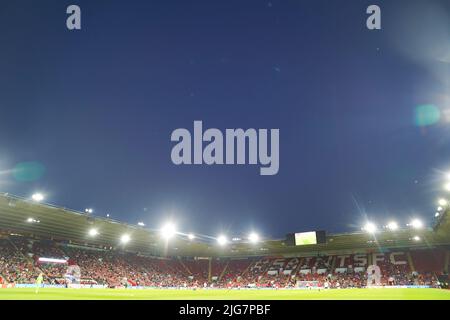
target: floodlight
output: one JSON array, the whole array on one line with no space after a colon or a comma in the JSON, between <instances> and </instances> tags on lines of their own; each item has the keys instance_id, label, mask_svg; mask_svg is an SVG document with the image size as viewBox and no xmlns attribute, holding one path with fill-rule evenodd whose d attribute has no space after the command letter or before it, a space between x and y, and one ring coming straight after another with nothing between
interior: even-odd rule
<instances>
[{"instance_id":1,"label":"floodlight","mask_svg":"<svg viewBox=\"0 0 450 320\"><path fill-rule=\"evenodd\" d=\"M437 211L442 211L443 209L440 205L438 208L437 206Z\"/></svg>"},{"instance_id":2,"label":"floodlight","mask_svg":"<svg viewBox=\"0 0 450 320\"><path fill-rule=\"evenodd\" d=\"M89 236L94 237L98 235L98 230L94 228L93 228L89 230Z\"/></svg>"},{"instance_id":3,"label":"floodlight","mask_svg":"<svg viewBox=\"0 0 450 320\"><path fill-rule=\"evenodd\" d=\"M450 183L446 183L444 186L444 189L448 191L450 191Z\"/></svg>"},{"instance_id":4,"label":"floodlight","mask_svg":"<svg viewBox=\"0 0 450 320\"><path fill-rule=\"evenodd\" d=\"M44 200L44 195L41 193L34 193L32 196L32 200L37 201L35 202L40 202Z\"/></svg>"},{"instance_id":5,"label":"floodlight","mask_svg":"<svg viewBox=\"0 0 450 320\"><path fill-rule=\"evenodd\" d=\"M227 239L224 235L220 235L217 239L218 244L222 246L226 244L227 243Z\"/></svg>"},{"instance_id":6,"label":"floodlight","mask_svg":"<svg viewBox=\"0 0 450 320\"><path fill-rule=\"evenodd\" d=\"M87 208L86 207L85 212L91 214L93 213L93 209L91 208Z\"/></svg>"},{"instance_id":7,"label":"floodlight","mask_svg":"<svg viewBox=\"0 0 450 320\"><path fill-rule=\"evenodd\" d=\"M167 223L162 227L160 231L163 238L168 239L172 238L176 233L176 229L174 225L175 224L168 222L170 223Z\"/></svg>"},{"instance_id":8,"label":"floodlight","mask_svg":"<svg viewBox=\"0 0 450 320\"><path fill-rule=\"evenodd\" d=\"M130 236L127 234L123 234L125 235L122 235L120 240L121 242L121 243L125 244L129 242L130 240Z\"/></svg>"},{"instance_id":9,"label":"floodlight","mask_svg":"<svg viewBox=\"0 0 450 320\"><path fill-rule=\"evenodd\" d=\"M145 223L143 222L138 222L138 225L144 227L145 225Z\"/></svg>"},{"instance_id":10,"label":"floodlight","mask_svg":"<svg viewBox=\"0 0 450 320\"><path fill-rule=\"evenodd\" d=\"M252 232L248 237L249 241L252 243L257 243L259 240L259 235L256 233Z\"/></svg>"},{"instance_id":11,"label":"floodlight","mask_svg":"<svg viewBox=\"0 0 450 320\"><path fill-rule=\"evenodd\" d=\"M195 235L191 233L189 234L188 235L188 239L191 240L195 239Z\"/></svg>"},{"instance_id":12,"label":"floodlight","mask_svg":"<svg viewBox=\"0 0 450 320\"><path fill-rule=\"evenodd\" d=\"M410 226L414 228L415 229L421 229L423 226L423 222L421 220L417 219L413 219L410 224Z\"/></svg>"},{"instance_id":13,"label":"floodlight","mask_svg":"<svg viewBox=\"0 0 450 320\"><path fill-rule=\"evenodd\" d=\"M415 241L419 241L422 239L418 236L414 236L413 239Z\"/></svg>"},{"instance_id":14,"label":"floodlight","mask_svg":"<svg viewBox=\"0 0 450 320\"><path fill-rule=\"evenodd\" d=\"M449 202L445 199L442 198L438 200L438 204L441 206L446 206L448 203Z\"/></svg>"},{"instance_id":15,"label":"floodlight","mask_svg":"<svg viewBox=\"0 0 450 320\"><path fill-rule=\"evenodd\" d=\"M365 226L363 228L366 232L371 233L375 233L377 229L376 225L375 224L371 222L367 222Z\"/></svg>"},{"instance_id":16,"label":"floodlight","mask_svg":"<svg viewBox=\"0 0 450 320\"><path fill-rule=\"evenodd\" d=\"M387 224L387 228L392 231L394 231L398 229L398 225L397 222L393 221L392 221Z\"/></svg>"},{"instance_id":17,"label":"floodlight","mask_svg":"<svg viewBox=\"0 0 450 320\"><path fill-rule=\"evenodd\" d=\"M440 213L438 212L436 212L435 215L435 217L439 217Z\"/></svg>"}]
</instances>

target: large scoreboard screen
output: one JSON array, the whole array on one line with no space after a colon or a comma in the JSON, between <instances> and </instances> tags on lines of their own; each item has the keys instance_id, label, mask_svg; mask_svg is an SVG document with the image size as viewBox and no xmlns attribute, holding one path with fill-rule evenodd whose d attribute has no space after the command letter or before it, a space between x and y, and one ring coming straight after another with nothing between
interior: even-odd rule
<instances>
[{"instance_id":1,"label":"large scoreboard screen","mask_svg":"<svg viewBox=\"0 0 450 320\"><path fill-rule=\"evenodd\" d=\"M294 233L288 234L287 237L286 241L288 245L296 245L294 246L309 245L322 244L326 243L326 238L325 231L309 231L311 232L306 232Z\"/></svg>"},{"instance_id":2,"label":"large scoreboard screen","mask_svg":"<svg viewBox=\"0 0 450 320\"><path fill-rule=\"evenodd\" d=\"M295 245L308 245L317 244L317 241L316 232L303 232L301 233L295 233Z\"/></svg>"}]
</instances>

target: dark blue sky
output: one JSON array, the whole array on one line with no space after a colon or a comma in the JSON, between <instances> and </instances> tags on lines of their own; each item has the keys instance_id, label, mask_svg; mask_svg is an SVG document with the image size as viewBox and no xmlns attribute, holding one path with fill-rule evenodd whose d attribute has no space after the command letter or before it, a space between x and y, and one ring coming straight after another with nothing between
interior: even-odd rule
<instances>
[{"instance_id":1,"label":"dark blue sky","mask_svg":"<svg viewBox=\"0 0 450 320\"><path fill-rule=\"evenodd\" d=\"M450 108L450 6L448 1L407 1L369 1L289 1L228 0L224 1L129 1L119 0L61 1L3 0L0 7L0 190L28 197L36 190L45 192L48 202L80 210L92 206L98 216L110 213L113 218L132 223L142 221L155 228L171 215L180 229L214 235L223 231L230 235L254 229L269 237L281 237L287 232L323 229L333 232L356 230L365 220L365 215L381 224L391 217L405 224L413 215L432 221L436 199L440 196L442 172L450 169L450 134L446 108ZM202 120L205 128L280 128L280 170L277 176L259 176L259 166L174 166L170 158L170 133L177 128L192 128L194 120ZM45 173L32 181L17 180L17 163L36 161L45 167ZM65 9L70 4L78 4L82 11L82 31L67 31ZM416 107L430 104L441 116L429 126L418 126L415 120ZM371 4L379 4L382 11L382 30L370 31L366 28L366 7Z\"/></svg>"}]
</instances>

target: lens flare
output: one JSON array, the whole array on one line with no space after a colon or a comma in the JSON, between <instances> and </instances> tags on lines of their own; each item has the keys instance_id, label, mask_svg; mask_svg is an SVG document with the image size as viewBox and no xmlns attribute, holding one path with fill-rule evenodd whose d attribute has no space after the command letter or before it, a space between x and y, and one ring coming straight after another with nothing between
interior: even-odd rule
<instances>
[{"instance_id":1,"label":"lens flare","mask_svg":"<svg viewBox=\"0 0 450 320\"><path fill-rule=\"evenodd\" d=\"M440 120L440 110L434 105L429 104L425 105L421 105L415 108L415 122L417 126L421 127L428 126L432 125L436 123Z\"/></svg>"},{"instance_id":2,"label":"lens flare","mask_svg":"<svg viewBox=\"0 0 450 320\"><path fill-rule=\"evenodd\" d=\"M13 177L18 181L25 182L29 182L38 180L44 175L45 171L45 166L38 162L21 162L16 165L13 170Z\"/></svg>"}]
</instances>

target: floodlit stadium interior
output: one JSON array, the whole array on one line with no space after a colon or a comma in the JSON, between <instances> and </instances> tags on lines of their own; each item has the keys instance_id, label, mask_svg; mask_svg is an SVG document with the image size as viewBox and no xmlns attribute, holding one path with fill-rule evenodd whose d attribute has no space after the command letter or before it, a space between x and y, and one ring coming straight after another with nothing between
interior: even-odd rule
<instances>
[{"instance_id":1,"label":"floodlit stadium interior","mask_svg":"<svg viewBox=\"0 0 450 320\"><path fill-rule=\"evenodd\" d=\"M136 225L127 224L107 218L93 216L89 210L78 212L43 203L43 196L35 195L28 200L3 193L0 197L0 281L2 287L17 287L33 284L40 273L44 274L44 284L63 287L73 284L85 287L120 288L137 287L165 288L169 287L204 288L295 288L299 287L356 288L371 286L389 286L442 287L448 276L450 256L450 225L446 201L441 201L432 226L427 226L418 220L410 221L404 228L392 221L383 227L369 221L360 232L343 234L327 234L324 243L300 245L291 244L285 239L272 240L263 238L253 231L246 239L232 238L225 235L210 237L177 231L175 225L170 223L159 229L151 230L141 222Z\"/></svg>"}]
</instances>

